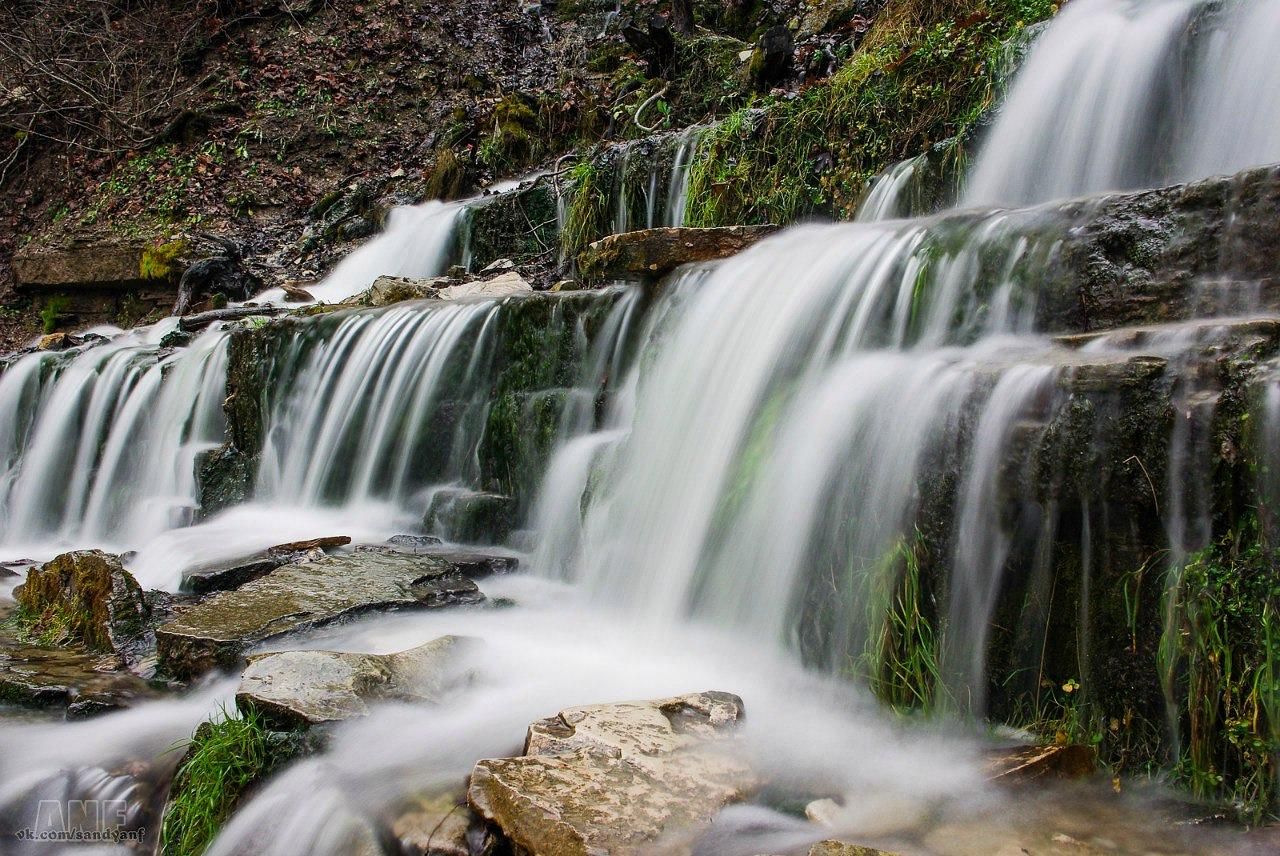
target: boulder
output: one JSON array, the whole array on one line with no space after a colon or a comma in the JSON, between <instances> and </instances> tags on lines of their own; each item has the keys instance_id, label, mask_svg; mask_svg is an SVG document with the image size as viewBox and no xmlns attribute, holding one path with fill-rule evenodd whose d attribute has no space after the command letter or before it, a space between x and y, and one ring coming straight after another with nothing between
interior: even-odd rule
<instances>
[{"instance_id":1,"label":"boulder","mask_svg":"<svg viewBox=\"0 0 1280 856\"><path fill-rule=\"evenodd\" d=\"M595 281L611 279L658 279L683 264L724 259L740 252L778 229L775 225L704 228L656 228L610 236L588 245L579 256L579 272L583 279Z\"/></svg>"},{"instance_id":2,"label":"boulder","mask_svg":"<svg viewBox=\"0 0 1280 856\"><path fill-rule=\"evenodd\" d=\"M654 852L662 836L680 834L708 823L723 806L745 798L757 785L749 766L733 750L732 731L744 713L740 698L726 693L706 692L661 700L571 708L530 726L523 757L479 761L473 771L468 796L472 808L500 829L515 846L531 854L622 854Z\"/></svg>"},{"instance_id":3,"label":"boulder","mask_svg":"<svg viewBox=\"0 0 1280 856\"><path fill-rule=\"evenodd\" d=\"M31 636L48 638L51 642L83 644L89 651L115 653L127 662L137 661L147 646L149 607L139 584L122 566L118 557L98 550L63 553L41 567L31 569L24 584L15 589L14 595Z\"/></svg>"},{"instance_id":4,"label":"boulder","mask_svg":"<svg viewBox=\"0 0 1280 856\"><path fill-rule=\"evenodd\" d=\"M440 299L457 299L478 297L483 298L497 298L533 292L532 286L517 272L508 270L493 277L482 280L475 280L442 288L437 295Z\"/></svg>"},{"instance_id":5,"label":"boulder","mask_svg":"<svg viewBox=\"0 0 1280 856\"><path fill-rule=\"evenodd\" d=\"M453 281L447 277L440 277L425 279L417 279L389 276L379 276L367 291L348 301L362 305L379 307L410 300L436 298L438 290Z\"/></svg>"},{"instance_id":6,"label":"boulder","mask_svg":"<svg viewBox=\"0 0 1280 856\"><path fill-rule=\"evenodd\" d=\"M372 702L387 700L434 703L464 676L457 667L458 652L467 640L449 635L405 651L386 655L303 650L272 653L250 657L235 698L241 710L255 709L264 715L274 726L284 729L320 725L366 715Z\"/></svg>"},{"instance_id":7,"label":"boulder","mask_svg":"<svg viewBox=\"0 0 1280 856\"><path fill-rule=\"evenodd\" d=\"M191 606L156 631L160 668L178 679L190 679L212 669L235 667L245 649L264 641L375 610L436 607L480 602L484 598L474 583L443 561L429 557L368 548L348 555L328 556L279 568L232 591L221 592Z\"/></svg>"},{"instance_id":8,"label":"boulder","mask_svg":"<svg viewBox=\"0 0 1280 856\"><path fill-rule=\"evenodd\" d=\"M471 856L467 838L468 832L475 818L464 799L458 799L449 793L421 797L413 800L391 824L391 832L398 841L401 852L409 856Z\"/></svg>"}]
</instances>

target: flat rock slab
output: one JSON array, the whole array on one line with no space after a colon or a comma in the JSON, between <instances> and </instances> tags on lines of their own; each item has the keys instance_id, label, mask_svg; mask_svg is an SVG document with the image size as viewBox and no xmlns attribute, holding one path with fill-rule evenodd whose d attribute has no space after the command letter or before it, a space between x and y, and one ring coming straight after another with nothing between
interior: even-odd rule
<instances>
[{"instance_id":1,"label":"flat rock slab","mask_svg":"<svg viewBox=\"0 0 1280 856\"><path fill-rule=\"evenodd\" d=\"M757 786L754 774L741 758L732 755L732 730L743 714L741 699L726 693L710 692L654 701L572 708L530 726L524 757L479 761L473 771L468 796L473 809L498 827L516 845L531 854L563 855L656 853L664 836L681 836L709 822L724 805L743 799Z\"/></svg>"},{"instance_id":2,"label":"flat rock slab","mask_svg":"<svg viewBox=\"0 0 1280 856\"><path fill-rule=\"evenodd\" d=\"M27 645L0 635L0 701L27 707L67 707L69 717L79 717L130 706L136 702L150 699L159 695L145 681L125 670L117 658L76 649Z\"/></svg>"},{"instance_id":3,"label":"flat rock slab","mask_svg":"<svg viewBox=\"0 0 1280 856\"><path fill-rule=\"evenodd\" d=\"M451 688L468 679L459 662L459 651L472 641L454 636L445 636L411 649L387 655L322 651L291 651L252 656L242 676L236 699L241 710L255 709L284 729L341 721L366 715L371 703L382 700L435 703Z\"/></svg>"},{"instance_id":4,"label":"flat rock slab","mask_svg":"<svg viewBox=\"0 0 1280 856\"><path fill-rule=\"evenodd\" d=\"M776 225L707 228L669 227L642 230L606 237L587 246L579 255L579 273L584 280L597 281L610 279L659 278L683 264L724 259L737 254L777 230Z\"/></svg>"},{"instance_id":5,"label":"flat rock slab","mask_svg":"<svg viewBox=\"0 0 1280 856\"><path fill-rule=\"evenodd\" d=\"M196 567L188 571L183 578L182 589L198 595L235 589L286 564L318 556L314 551L322 551L348 545L351 541L350 536L333 536L277 545L253 555Z\"/></svg>"},{"instance_id":6,"label":"flat rock slab","mask_svg":"<svg viewBox=\"0 0 1280 856\"><path fill-rule=\"evenodd\" d=\"M484 597L474 583L443 560L385 550L364 550L346 555L325 557L279 568L235 590L218 593L190 607L156 630L160 669L179 679L189 679L216 668L233 669L245 650L263 641L316 627L368 611L436 607L480 602Z\"/></svg>"}]
</instances>

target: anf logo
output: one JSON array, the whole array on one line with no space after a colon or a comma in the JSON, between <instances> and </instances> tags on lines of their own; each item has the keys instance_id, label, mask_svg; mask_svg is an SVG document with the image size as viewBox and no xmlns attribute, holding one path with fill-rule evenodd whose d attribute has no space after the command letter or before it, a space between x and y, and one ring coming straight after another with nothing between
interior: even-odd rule
<instances>
[{"instance_id":1,"label":"anf logo","mask_svg":"<svg viewBox=\"0 0 1280 856\"><path fill-rule=\"evenodd\" d=\"M77 832L104 832L122 829L127 824L128 804L127 800L98 800L42 800L38 803L35 831L37 835L52 833L65 835Z\"/></svg>"}]
</instances>

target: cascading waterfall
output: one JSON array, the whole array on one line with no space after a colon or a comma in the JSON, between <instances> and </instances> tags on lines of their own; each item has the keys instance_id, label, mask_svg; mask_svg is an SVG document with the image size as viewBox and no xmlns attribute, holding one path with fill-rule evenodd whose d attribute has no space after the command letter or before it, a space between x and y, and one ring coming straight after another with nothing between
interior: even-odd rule
<instances>
[{"instance_id":1,"label":"cascading waterfall","mask_svg":"<svg viewBox=\"0 0 1280 856\"><path fill-rule=\"evenodd\" d=\"M841 677L872 672L897 587L913 572L916 542L930 533L944 551L945 591L938 592L943 700L980 715L985 706L988 646L1001 589L1015 570L1033 589L1054 557L1047 555L1070 498L1032 496L1018 484L1026 443L1059 416L1075 382L1099 367L1148 365L1182 386L1174 397L1180 415L1170 442L1169 483L1150 487L1183 498L1201 460L1212 391L1182 377L1181 359L1214 341L1213 327L1193 324L1128 339L1103 335L1081 345L1050 336L1037 314L1038 289L1072 223L1049 208L900 220L902 190L916 166L908 161L874 187L856 225L801 226L720 264L685 269L644 309L638 288L579 298L603 309L591 333L567 321L577 351L555 430L555 452L529 515L537 536L532 579L495 581L513 609L398 616L336 630L302 645L397 650L446 633L480 632L494 649L478 669L476 694L420 712L392 706L337 734L332 751L273 784L234 821L212 852L343 852L346 820L327 825L336 788L341 802L383 809L409 789L457 776L479 754L511 750L528 721L568 702L681 691L725 678L751 694L761 764L805 766L867 820L879 786L927 816L941 791L981 788L963 761L898 743L861 716L862 695L798 670L776 641ZM969 204L1035 204L1076 193L1135 187L1276 159L1275 2L1074 0L1035 47L968 179ZM501 370L493 356L515 302L416 304L281 325L269 371L272 391L253 505L237 511L262 518L259 547L293 537L277 525L290 508L329 509L344 525L371 510L396 526L428 518L440 492L483 489L476 448L492 424ZM3 540L129 545L190 521L197 454L218 443L226 337L215 331L183 353L162 355L127 338L70 355L25 355L0 374ZM426 274L442 264L459 208L435 204L415 210L432 239L404 219L349 260L315 294L330 301L367 285L371 273ZM671 173L647 172L645 225L680 222L694 141L681 141ZM1203 508L1175 503L1164 514L1169 542L1180 553L1203 542ZM1087 626L1091 549L1105 511L1080 500L1080 568ZM203 542L175 540L146 566L169 568ZM219 540L245 520L230 513L186 533ZM632 197L623 189L611 202L617 230L637 224ZM1268 391L1268 443L1280 424L1280 384ZM785 764L759 746L782 741ZM1237 49L1219 61L1223 32Z\"/></svg>"},{"instance_id":2,"label":"cascading waterfall","mask_svg":"<svg viewBox=\"0 0 1280 856\"><path fill-rule=\"evenodd\" d=\"M1280 35L1279 0L1171 0L1138 4L1129 0L1078 0L1067 5L1034 47L982 145L962 201L968 205L1022 205L1096 192L1160 186L1280 160L1280 71L1270 47Z\"/></svg>"},{"instance_id":3,"label":"cascading waterfall","mask_svg":"<svg viewBox=\"0 0 1280 856\"><path fill-rule=\"evenodd\" d=\"M122 336L111 342L68 354L40 353L19 357L0 376L0 455L5 467L0 487L0 518L5 522L0 539L8 549L44 555L66 546L103 545L134 545L171 528L191 523L196 507L196 462L201 453L222 443L226 348L225 335L211 331L183 350L168 354L135 335Z\"/></svg>"}]
</instances>

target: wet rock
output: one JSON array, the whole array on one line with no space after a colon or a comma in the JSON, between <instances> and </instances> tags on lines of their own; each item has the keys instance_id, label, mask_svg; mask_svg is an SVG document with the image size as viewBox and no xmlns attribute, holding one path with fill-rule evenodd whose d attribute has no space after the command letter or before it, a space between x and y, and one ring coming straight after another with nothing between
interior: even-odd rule
<instances>
[{"instance_id":1,"label":"wet rock","mask_svg":"<svg viewBox=\"0 0 1280 856\"><path fill-rule=\"evenodd\" d=\"M1096 752L1092 747L1075 744L1055 744L1046 746L1034 746L994 751L988 758L984 766L988 780L1004 784L1018 784L1042 778L1081 778L1092 774L1096 768Z\"/></svg>"},{"instance_id":2,"label":"wet rock","mask_svg":"<svg viewBox=\"0 0 1280 856\"><path fill-rule=\"evenodd\" d=\"M470 641L454 636L445 636L411 649L387 655L317 651L288 651L250 657L235 698L241 710L259 710L275 727L290 728L320 725L367 715L370 703L386 700L426 703L435 703L452 687L468 678L459 667L459 654Z\"/></svg>"},{"instance_id":3,"label":"wet rock","mask_svg":"<svg viewBox=\"0 0 1280 856\"><path fill-rule=\"evenodd\" d=\"M282 555L332 549L350 544L352 539L348 536L327 536L317 538L285 543L271 547L267 552L274 555Z\"/></svg>"},{"instance_id":4,"label":"wet rock","mask_svg":"<svg viewBox=\"0 0 1280 856\"><path fill-rule=\"evenodd\" d=\"M810 856L895 856L895 854L877 849L836 840L824 840L813 845L808 852Z\"/></svg>"},{"instance_id":5,"label":"wet rock","mask_svg":"<svg viewBox=\"0 0 1280 856\"><path fill-rule=\"evenodd\" d=\"M261 642L375 610L438 607L479 602L484 598L474 583L441 560L391 551L364 550L347 555L326 557L279 568L232 591L221 592L186 609L156 631L160 669L177 678L188 679L215 668L234 668L244 650Z\"/></svg>"},{"instance_id":6,"label":"wet rock","mask_svg":"<svg viewBox=\"0 0 1280 856\"><path fill-rule=\"evenodd\" d=\"M286 563L286 557L263 555L257 558L237 559L226 562L200 566L191 570L184 575L181 589L196 595L205 595L213 592L234 590L275 570Z\"/></svg>"},{"instance_id":7,"label":"wet rock","mask_svg":"<svg viewBox=\"0 0 1280 856\"><path fill-rule=\"evenodd\" d=\"M204 519L230 507L243 503L251 496L255 468L251 459L228 442L216 448L203 453L197 463L199 491L199 518Z\"/></svg>"},{"instance_id":8,"label":"wet rock","mask_svg":"<svg viewBox=\"0 0 1280 856\"><path fill-rule=\"evenodd\" d=\"M73 347L81 343L79 339L66 332L54 332L41 337L36 346L38 350L45 351L58 351Z\"/></svg>"},{"instance_id":9,"label":"wet rock","mask_svg":"<svg viewBox=\"0 0 1280 856\"><path fill-rule=\"evenodd\" d=\"M66 707L68 718L82 718L125 707L154 697L156 693L145 681L124 669L117 658L89 652L79 648L53 648L22 643L10 637L0 635L0 701L27 707Z\"/></svg>"},{"instance_id":10,"label":"wet rock","mask_svg":"<svg viewBox=\"0 0 1280 856\"><path fill-rule=\"evenodd\" d=\"M446 277L423 279L387 276L379 276L368 290L351 301L358 304L379 307L410 300L435 298L440 289L453 281Z\"/></svg>"},{"instance_id":11,"label":"wet rock","mask_svg":"<svg viewBox=\"0 0 1280 856\"><path fill-rule=\"evenodd\" d=\"M237 588L272 571L285 564L303 561L323 555L324 551L351 544L350 536L330 536L277 545L253 555L196 567L187 572L183 580L183 589L197 595L203 595L215 591L224 591Z\"/></svg>"},{"instance_id":12,"label":"wet rock","mask_svg":"<svg viewBox=\"0 0 1280 856\"><path fill-rule=\"evenodd\" d=\"M424 528L442 532L452 541L467 543L498 543L504 540L511 531L515 509L515 502L511 497L492 492L457 490L453 491L442 491L435 496L424 518Z\"/></svg>"},{"instance_id":13,"label":"wet rock","mask_svg":"<svg viewBox=\"0 0 1280 856\"><path fill-rule=\"evenodd\" d=\"M624 279L640 277L650 279L660 278L682 264L723 259L738 253L775 231L777 226L734 226L714 228L660 228L637 231L608 237L590 244L579 256L579 270L582 277L588 280Z\"/></svg>"},{"instance_id":14,"label":"wet rock","mask_svg":"<svg viewBox=\"0 0 1280 856\"><path fill-rule=\"evenodd\" d=\"M752 53L749 70L752 79L758 87L766 88L780 81L790 73L795 45L790 31L786 26L776 25L762 34Z\"/></svg>"},{"instance_id":15,"label":"wet rock","mask_svg":"<svg viewBox=\"0 0 1280 856\"><path fill-rule=\"evenodd\" d=\"M519 273L510 270L488 279L457 284L440 289L437 296L441 299L457 299L478 297L494 298L531 293L533 288Z\"/></svg>"},{"instance_id":16,"label":"wet rock","mask_svg":"<svg viewBox=\"0 0 1280 856\"><path fill-rule=\"evenodd\" d=\"M514 270L516 266L514 262L509 258L504 257L495 260L480 270L481 275L492 273L496 273Z\"/></svg>"},{"instance_id":17,"label":"wet rock","mask_svg":"<svg viewBox=\"0 0 1280 856\"><path fill-rule=\"evenodd\" d=\"M387 544L406 551L424 550L438 546L442 544L442 540L438 537L427 535L417 535L401 534L393 536L387 540Z\"/></svg>"},{"instance_id":18,"label":"wet rock","mask_svg":"<svg viewBox=\"0 0 1280 856\"><path fill-rule=\"evenodd\" d=\"M463 575L473 579L514 572L519 568L519 558L513 554L481 552L455 549L443 546L441 540L432 536L415 536L399 535L388 540L388 546L400 552L429 556L445 561Z\"/></svg>"},{"instance_id":19,"label":"wet rock","mask_svg":"<svg viewBox=\"0 0 1280 856\"><path fill-rule=\"evenodd\" d=\"M477 819L464 800L449 794L440 794L414 799L391 824L392 833L399 843L402 852L408 856L470 856L471 850L468 843L468 831Z\"/></svg>"},{"instance_id":20,"label":"wet rock","mask_svg":"<svg viewBox=\"0 0 1280 856\"><path fill-rule=\"evenodd\" d=\"M163 349L183 347L188 346L194 337L189 333L181 330L175 329L165 334L161 339L159 345Z\"/></svg>"},{"instance_id":21,"label":"wet rock","mask_svg":"<svg viewBox=\"0 0 1280 856\"><path fill-rule=\"evenodd\" d=\"M14 595L33 636L58 637L53 641L82 643L89 651L116 653L129 663L139 659L148 647L148 621L150 610L138 582L121 565L118 557L96 550L63 553L41 567L30 570L26 582L15 590Z\"/></svg>"},{"instance_id":22,"label":"wet rock","mask_svg":"<svg viewBox=\"0 0 1280 856\"><path fill-rule=\"evenodd\" d=\"M468 796L472 808L500 829L514 845L534 854L652 853L662 836L702 826L724 805L744 798L757 785L751 770L733 752L731 735L743 712L741 699L726 693L708 692L663 700L572 708L530 725L523 757L480 761L473 770Z\"/></svg>"},{"instance_id":23,"label":"wet rock","mask_svg":"<svg viewBox=\"0 0 1280 856\"><path fill-rule=\"evenodd\" d=\"M285 294L286 301L291 302L312 302L315 298L310 292L292 283L287 282L280 285Z\"/></svg>"}]
</instances>

